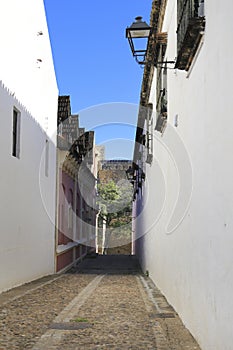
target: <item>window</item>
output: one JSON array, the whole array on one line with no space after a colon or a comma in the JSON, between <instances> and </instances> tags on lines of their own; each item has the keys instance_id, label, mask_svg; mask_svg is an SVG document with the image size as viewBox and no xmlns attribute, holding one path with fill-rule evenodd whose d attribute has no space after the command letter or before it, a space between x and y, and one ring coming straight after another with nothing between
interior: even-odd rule
<instances>
[{"instance_id":1,"label":"window","mask_svg":"<svg viewBox=\"0 0 233 350\"><path fill-rule=\"evenodd\" d=\"M147 129L147 135L146 133L147 139L146 143L147 147L147 151L146 162L150 164L152 163L153 157L153 120L152 116L153 110L153 104L149 103L147 109L147 117L146 121L147 125L146 131Z\"/></svg>"},{"instance_id":2,"label":"window","mask_svg":"<svg viewBox=\"0 0 233 350\"><path fill-rule=\"evenodd\" d=\"M49 173L49 142L46 138L45 151L45 176L48 177Z\"/></svg>"},{"instance_id":3,"label":"window","mask_svg":"<svg viewBox=\"0 0 233 350\"><path fill-rule=\"evenodd\" d=\"M73 203L74 205L73 200L73 192L70 188L69 192L68 197L69 195L68 200L68 229L73 230Z\"/></svg>"},{"instance_id":4,"label":"window","mask_svg":"<svg viewBox=\"0 0 233 350\"><path fill-rule=\"evenodd\" d=\"M177 57L176 68L187 71L190 67L194 57L197 51L199 44L204 33L205 26L204 7L204 0L177 0Z\"/></svg>"},{"instance_id":5,"label":"window","mask_svg":"<svg viewBox=\"0 0 233 350\"><path fill-rule=\"evenodd\" d=\"M65 229L64 224L64 206L62 203L60 207L61 209L60 217L61 219L61 224L60 227L61 225L60 230L63 231Z\"/></svg>"},{"instance_id":6,"label":"window","mask_svg":"<svg viewBox=\"0 0 233 350\"><path fill-rule=\"evenodd\" d=\"M68 204L68 227L71 231L73 228L73 209L71 205L72 204Z\"/></svg>"},{"instance_id":7,"label":"window","mask_svg":"<svg viewBox=\"0 0 233 350\"><path fill-rule=\"evenodd\" d=\"M13 110L13 118L12 137L12 156L19 158L20 152L20 113L15 107Z\"/></svg>"},{"instance_id":8,"label":"window","mask_svg":"<svg viewBox=\"0 0 233 350\"><path fill-rule=\"evenodd\" d=\"M204 17L205 15L205 11L204 0L199 0L198 15L200 17Z\"/></svg>"},{"instance_id":9,"label":"window","mask_svg":"<svg viewBox=\"0 0 233 350\"><path fill-rule=\"evenodd\" d=\"M62 184L60 188L60 195L59 199L61 207L60 220L60 225L59 229L64 233L66 228L65 225L65 212L66 196L66 189L64 185Z\"/></svg>"},{"instance_id":10,"label":"window","mask_svg":"<svg viewBox=\"0 0 233 350\"><path fill-rule=\"evenodd\" d=\"M157 94L156 99L156 107L157 117L155 129L156 130L162 133L164 132L167 122L167 68L166 61L164 61L164 58L166 49L166 45L161 45L159 51L158 61L161 62L165 62L157 65L157 83L156 90Z\"/></svg>"}]
</instances>

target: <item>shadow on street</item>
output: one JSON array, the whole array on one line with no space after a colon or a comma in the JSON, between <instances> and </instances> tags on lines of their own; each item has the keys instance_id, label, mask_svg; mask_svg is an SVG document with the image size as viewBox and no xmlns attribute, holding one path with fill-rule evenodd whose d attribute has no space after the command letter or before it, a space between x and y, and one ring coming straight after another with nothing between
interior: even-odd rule
<instances>
[{"instance_id":1,"label":"shadow on street","mask_svg":"<svg viewBox=\"0 0 233 350\"><path fill-rule=\"evenodd\" d=\"M87 257L75 267L68 271L68 273L72 273L99 274L137 274L141 272L139 264L136 256L132 255L92 255Z\"/></svg>"}]
</instances>

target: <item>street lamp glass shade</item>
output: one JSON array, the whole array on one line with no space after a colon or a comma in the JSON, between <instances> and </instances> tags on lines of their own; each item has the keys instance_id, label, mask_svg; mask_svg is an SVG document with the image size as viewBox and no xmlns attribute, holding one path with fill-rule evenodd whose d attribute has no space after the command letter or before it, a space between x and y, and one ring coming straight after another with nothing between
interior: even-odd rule
<instances>
[{"instance_id":1,"label":"street lamp glass shade","mask_svg":"<svg viewBox=\"0 0 233 350\"><path fill-rule=\"evenodd\" d=\"M136 17L136 22L133 22L131 26L126 28L126 37L128 40L133 56L139 64L145 64L145 60L147 49L148 42L151 31L151 27L144 21L142 21L142 17Z\"/></svg>"},{"instance_id":2,"label":"street lamp glass shade","mask_svg":"<svg viewBox=\"0 0 233 350\"><path fill-rule=\"evenodd\" d=\"M136 22L133 22L131 26L126 29L126 37L129 38L148 38L150 34L151 28L145 21L142 21L142 17L136 17Z\"/></svg>"}]
</instances>

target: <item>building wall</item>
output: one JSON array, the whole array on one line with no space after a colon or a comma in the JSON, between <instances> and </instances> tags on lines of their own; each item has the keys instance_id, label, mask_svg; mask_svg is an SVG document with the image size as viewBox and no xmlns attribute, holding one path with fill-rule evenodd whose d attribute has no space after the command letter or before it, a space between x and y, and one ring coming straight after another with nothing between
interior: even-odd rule
<instances>
[{"instance_id":1,"label":"building wall","mask_svg":"<svg viewBox=\"0 0 233 350\"><path fill-rule=\"evenodd\" d=\"M1 6L0 19L0 46L1 50L0 61L0 102L1 128L0 132L1 158L1 172L0 183L1 199L0 220L1 224L0 285L0 291L2 291L54 272L55 218L56 149L57 103L58 93L43 0L27 1L8 0L10 1L0 1ZM20 115L20 158L12 157L13 111L15 107Z\"/></svg>"},{"instance_id":2,"label":"building wall","mask_svg":"<svg viewBox=\"0 0 233 350\"><path fill-rule=\"evenodd\" d=\"M96 216L95 203L96 199L95 178L89 168L82 163L80 166L75 160L67 159L69 152L58 148L57 152L58 166L57 199L57 226L56 230L57 234L56 241L56 271L61 272L70 268L84 258L87 253L95 250L96 244ZM70 224L72 219L72 225Z\"/></svg>"},{"instance_id":3,"label":"building wall","mask_svg":"<svg viewBox=\"0 0 233 350\"><path fill-rule=\"evenodd\" d=\"M13 287L54 272L54 246L55 192L56 147L39 125L26 110L11 94L4 86L0 83L0 112L2 124L0 131L1 165L0 186L1 199L0 204L1 237L0 270L0 292ZM12 156L12 131L13 107L21 113L20 130L20 150L19 159ZM45 162L45 151L46 139L49 143L48 158Z\"/></svg>"},{"instance_id":4,"label":"building wall","mask_svg":"<svg viewBox=\"0 0 233 350\"><path fill-rule=\"evenodd\" d=\"M94 171L96 178L97 176L98 171L101 167L101 162L104 161L105 157L105 146L99 145L95 145L95 151L94 149L95 155L95 171Z\"/></svg>"},{"instance_id":5,"label":"building wall","mask_svg":"<svg viewBox=\"0 0 233 350\"><path fill-rule=\"evenodd\" d=\"M154 159L152 165L146 165L146 178L143 201L138 201L138 206L144 204L143 210L134 224L139 238L136 244L136 251L139 256L144 271L148 270L150 275L182 318L183 322L191 331L203 350L232 350L233 335L232 330L233 318L232 313L233 303L231 295L233 287L232 252L233 238L232 234L233 224L233 168L231 157L233 146L232 94L233 76L231 72L232 47L231 38L233 27L231 16L233 5L231 1L226 1L221 7L217 0L205 1L206 29L202 47L189 74L178 70L168 70L168 124L163 136L154 132ZM176 0L168 0L164 22L163 31L168 31L168 46L165 58L169 60L176 58ZM155 88L156 74L155 72L150 98L155 108ZM175 115L178 115L178 127L174 126ZM176 204L178 209L171 217ZM189 201L189 191L191 196Z\"/></svg>"},{"instance_id":6,"label":"building wall","mask_svg":"<svg viewBox=\"0 0 233 350\"><path fill-rule=\"evenodd\" d=\"M57 106L54 102L58 94L48 31L47 26L43 0L38 0L34 1L28 0L11 0L5 1L1 0L0 27L1 36L0 43L1 50L0 61L0 78L21 103L25 105L32 115L49 134L51 137L56 131Z\"/></svg>"}]
</instances>

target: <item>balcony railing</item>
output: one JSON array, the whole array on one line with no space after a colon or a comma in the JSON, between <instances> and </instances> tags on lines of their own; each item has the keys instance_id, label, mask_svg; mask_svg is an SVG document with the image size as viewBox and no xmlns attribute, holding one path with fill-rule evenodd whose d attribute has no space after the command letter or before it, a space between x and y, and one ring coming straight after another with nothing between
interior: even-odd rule
<instances>
[{"instance_id":1,"label":"balcony railing","mask_svg":"<svg viewBox=\"0 0 233 350\"><path fill-rule=\"evenodd\" d=\"M186 70L188 70L190 66L199 44L205 28L204 5L204 0L178 0L177 18L178 22L177 33L177 57L176 68Z\"/></svg>"}]
</instances>

